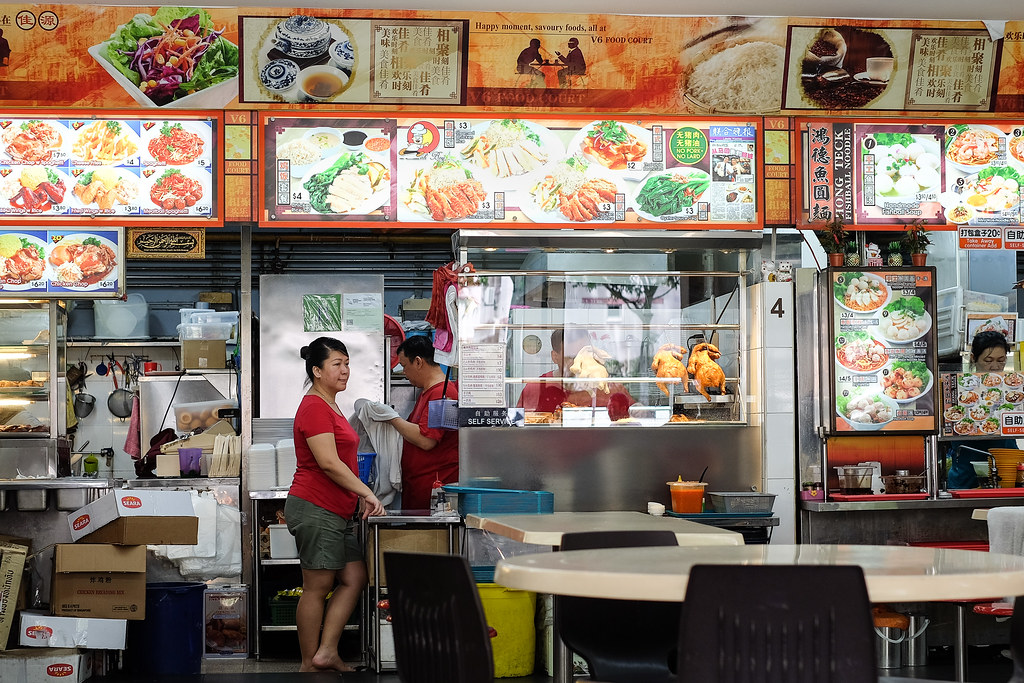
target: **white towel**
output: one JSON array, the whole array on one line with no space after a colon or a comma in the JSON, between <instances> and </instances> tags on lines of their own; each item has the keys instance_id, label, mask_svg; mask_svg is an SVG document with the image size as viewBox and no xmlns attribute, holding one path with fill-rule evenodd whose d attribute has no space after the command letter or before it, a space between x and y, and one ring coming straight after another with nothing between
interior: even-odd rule
<instances>
[{"instance_id":1,"label":"white towel","mask_svg":"<svg viewBox=\"0 0 1024 683\"><path fill-rule=\"evenodd\" d=\"M1024 555L1024 507L1003 506L995 508L989 510L987 517L990 551L1000 553L1016 555Z\"/></svg>"},{"instance_id":2,"label":"white towel","mask_svg":"<svg viewBox=\"0 0 1024 683\"><path fill-rule=\"evenodd\" d=\"M360 399L354 404L357 425L353 425L359 433L360 429L367 435L376 455L377 478L373 486L374 495L386 506L392 503L402 487L401 458L404 441L402 437L387 420L400 417L394 409L383 403Z\"/></svg>"}]
</instances>

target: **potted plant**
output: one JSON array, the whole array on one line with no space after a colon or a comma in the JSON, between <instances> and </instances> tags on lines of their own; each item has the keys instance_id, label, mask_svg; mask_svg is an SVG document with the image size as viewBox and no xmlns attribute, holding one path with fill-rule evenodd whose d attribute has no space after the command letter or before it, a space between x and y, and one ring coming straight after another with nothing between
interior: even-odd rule
<instances>
[{"instance_id":1,"label":"potted plant","mask_svg":"<svg viewBox=\"0 0 1024 683\"><path fill-rule=\"evenodd\" d=\"M923 219L916 219L907 225L904 232L902 241L910 253L913 265L917 266L921 266L925 265L927 256L927 247L931 242L930 235Z\"/></svg>"},{"instance_id":2,"label":"potted plant","mask_svg":"<svg viewBox=\"0 0 1024 683\"><path fill-rule=\"evenodd\" d=\"M861 265L861 259L859 245L856 239L849 239L846 246L844 264L852 267Z\"/></svg>"},{"instance_id":3,"label":"potted plant","mask_svg":"<svg viewBox=\"0 0 1024 683\"><path fill-rule=\"evenodd\" d=\"M891 241L888 246L888 252L887 265L889 266L898 267L903 265L904 261L903 262L902 246L900 241Z\"/></svg>"},{"instance_id":4,"label":"potted plant","mask_svg":"<svg viewBox=\"0 0 1024 683\"><path fill-rule=\"evenodd\" d=\"M843 265L849 233L846 229L840 216L837 215L824 224L823 228L815 233L824 250L829 256L829 265L839 267Z\"/></svg>"}]
</instances>

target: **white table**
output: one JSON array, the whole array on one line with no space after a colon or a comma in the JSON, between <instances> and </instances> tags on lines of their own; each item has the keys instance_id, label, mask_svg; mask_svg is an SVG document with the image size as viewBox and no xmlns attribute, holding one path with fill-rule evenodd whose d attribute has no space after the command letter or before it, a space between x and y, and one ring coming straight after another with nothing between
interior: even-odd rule
<instances>
[{"instance_id":1,"label":"white table","mask_svg":"<svg viewBox=\"0 0 1024 683\"><path fill-rule=\"evenodd\" d=\"M477 528L521 542L559 547L563 534L575 532L608 531L673 530L680 545L701 546L742 546L744 542L742 534L671 516L655 516L633 511L606 511L602 512L561 512L549 514L530 514L485 516L467 515L465 521L467 528ZM553 645L553 668L555 683L571 683L573 679L572 670L572 658L564 644L556 635ZM555 591L540 590L536 592L559 593Z\"/></svg>"},{"instance_id":2,"label":"white table","mask_svg":"<svg viewBox=\"0 0 1024 683\"><path fill-rule=\"evenodd\" d=\"M466 515L466 527L488 531L521 542L559 547L563 533L607 531L673 530L680 545L711 545L738 546L744 543L742 534L676 517L666 516L659 517L635 511L609 511L605 512L559 512L550 514L500 515L488 516Z\"/></svg>"}]
</instances>

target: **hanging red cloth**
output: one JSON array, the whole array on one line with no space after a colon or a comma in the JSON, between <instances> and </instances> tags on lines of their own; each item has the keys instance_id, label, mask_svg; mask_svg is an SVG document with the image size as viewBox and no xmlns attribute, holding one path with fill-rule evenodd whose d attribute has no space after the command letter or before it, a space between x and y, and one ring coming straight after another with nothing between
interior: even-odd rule
<instances>
[{"instance_id":1,"label":"hanging red cloth","mask_svg":"<svg viewBox=\"0 0 1024 683\"><path fill-rule=\"evenodd\" d=\"M446 309L445 294L449 286L456 286L458 274L475 272L473 265L468 263L456 269L454 261L434 270L430 306L426 315L425 320L437 330L450 330Z\"/></svg>"}]
</instances>

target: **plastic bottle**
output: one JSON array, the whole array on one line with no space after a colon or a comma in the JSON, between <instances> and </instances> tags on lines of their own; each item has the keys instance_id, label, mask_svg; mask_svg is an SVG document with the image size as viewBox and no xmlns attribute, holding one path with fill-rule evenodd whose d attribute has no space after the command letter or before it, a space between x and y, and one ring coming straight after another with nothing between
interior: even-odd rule
<instances>
[{"instance_id":1,"label":"plastic bottle","mask_svg":"<svg viewBox=\"0 0 1024 683\"><path fill-rule=\"evenodd\" d=\"M438 498L442 491L442 483L439 479L438 475L435 472L435 479L432 485L429 506L431 512L436 511L438 506Z\"/></svg>"},{"instance_id":2,"label":"plastic bottle","mask_svg":"<svg viewBox=\"0 0 1024 683\"><path fill-rule=\"evenodd\" d=\"M1015 487L1019 488L1024 487L1024 462L1017 462L1017 469L1016 474Z\"/></svg>"}]
</instances>

